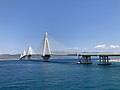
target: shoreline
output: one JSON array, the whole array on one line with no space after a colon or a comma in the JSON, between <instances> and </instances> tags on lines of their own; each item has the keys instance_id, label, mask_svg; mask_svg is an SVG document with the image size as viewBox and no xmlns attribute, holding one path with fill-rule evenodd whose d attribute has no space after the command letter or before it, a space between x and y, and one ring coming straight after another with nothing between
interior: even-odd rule
<instances>
[{"instance_id":1,"label":"shoreline","mask_svg":"<svg viewBox=\"0 0 120 90\"><path fill-rule=\"evenodd\" d=\"M120 62L120 59L110 59L112 60L108 60L111 62Z\"/></svg>"},{"instance_id":2,"label":"shoreline","mask_svg":"<svg viewBox=\"0 0 120 90\"><path fill-rule=\"evenodd\" d=\"M0 59L1 60L20 60L18 59Z\"/></svg>"}]
</instances>

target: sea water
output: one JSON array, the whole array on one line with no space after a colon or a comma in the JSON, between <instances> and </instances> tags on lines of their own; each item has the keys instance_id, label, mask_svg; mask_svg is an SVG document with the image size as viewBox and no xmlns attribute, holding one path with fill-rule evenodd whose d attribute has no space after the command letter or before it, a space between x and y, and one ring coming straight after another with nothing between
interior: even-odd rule
<instances>
[{"instance_id":1,"label":"sea water","mask_svg":"<svg viewBox=\"0 0 120 90\"><path fill-rule=\"evenodd\" d=\"M0 63L0 90L120 90L120 63L112 63L112 65L105 66L99 65L97 65L97 61L90 65L76 64L76 61L78 60L64 59L58 60L52 60L49 62L44 62L37 60L26 61L12 60L1 60Z\"/></svg>"}]
</instances>

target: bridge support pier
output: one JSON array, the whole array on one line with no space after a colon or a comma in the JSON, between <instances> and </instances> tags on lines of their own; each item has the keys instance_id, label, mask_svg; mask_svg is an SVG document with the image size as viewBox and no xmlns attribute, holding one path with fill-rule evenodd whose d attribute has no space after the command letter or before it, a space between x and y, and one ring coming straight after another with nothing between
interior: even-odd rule
<instances>
[{"instance_id":1,"label":"bridge support pier","mask_svg":"<svg viewBox=\"0 0 120 90\"><path fill-rule=\"evenodd\" d=\"M49 57L50 59L51 55L47 54L43 56L40 57L42 57L44 62L49 62Z\"/></svg>"},{"instance_id":2,"label":"bridge support pier","mask_svg":"<svg viewBox=\"0 0 120 90\"><path fill-rule=\"evenodd\" d=\"M98 65L111 65L111 62L110 64L108 56L99 56L99 61Z\"/></svg>"},{"instance_id":3,"label":"bridge support pier","mask_svg":"<svg viewBox=\"0 0 120 90\"><path fill-rule=\"evenodd\" d=\"M25 56L21 59L24 60L25 60Z\"/></svg>"},{"instance_id":4,"label":"bridge support pier","mask_svg":"<svg viewBox=\"0 0 120 90\"><path fill-rule=\"evenodd\" d=\"M31 55L28 55L28 60L31 60Z\"/></svg>"},{"instance_id":5,"label":"bridge support pier","mask_svg":"<svg viewBox=\"0 0 120 90\"><path fill-rule=\"evenodd\" d=\"M25 60L25 56L23 56L23 57L18 60Z\"/></svg>"},{"instance_id":6,"label":"bridge support pier","mask_svg":"<svg viewBox=\"0 0 120 90\"><path fill-rule=\"evenodd\" d=\"M92 64L91 60L91 56L82 56L80 62L80 64Z\"/></svg>"}]
</instances>

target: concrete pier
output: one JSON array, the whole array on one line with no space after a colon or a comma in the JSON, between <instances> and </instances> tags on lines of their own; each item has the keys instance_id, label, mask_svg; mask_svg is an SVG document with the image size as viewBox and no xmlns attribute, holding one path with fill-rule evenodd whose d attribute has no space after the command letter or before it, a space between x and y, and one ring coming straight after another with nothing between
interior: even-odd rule
<instances>
[{"instance_id":1,"label":"concrete pier","mask_svg":"<svg viewBox=\"0 0 120 90\"><path fill-rule=\"evenodd\" d=\"M92 64L91 60L91 56L87 55L83 55L80 60L80 64Z\"/></svg>"},{"instance_id":2,"label":"concrete pier","mask_svg":"<svg viewBox=\"0 0 120 90\"><path fill-rule=\"evenodd\" d=\"M20 60L25 60L25 57L27 56L24 56L19 59Z\"/></svg>"},{"instance_id":3,"label":"concrete pier","mask_svg":"<svg viewBox=\"0 0 120 90\"><path fill-rule=\"evenodd\" d=\"M31 55L26 55L28 56L28 60L31 60Z\"/></svg>"},{"instance_id":4,"label":"concrete pier","mask_svg":"<svg viewBox=\"0 0 120 90\"><path fill-rule=\"evenodd\" d=\"M42 57L44 62L50 62L48 61L51 56L52 55L47 54L43 56L40 57Z\"/></svg>"},{"instance_id":5,"label":"concrete pier","mask_svg":"<svg viewBox=\"0 0 120 90\"><path fill-rule=\"evenodd\" d=\"M100 55L99 57L99 61L98 65L111 65L111 62L110 64L108 56Z\"/></svg>"}]
</instances>

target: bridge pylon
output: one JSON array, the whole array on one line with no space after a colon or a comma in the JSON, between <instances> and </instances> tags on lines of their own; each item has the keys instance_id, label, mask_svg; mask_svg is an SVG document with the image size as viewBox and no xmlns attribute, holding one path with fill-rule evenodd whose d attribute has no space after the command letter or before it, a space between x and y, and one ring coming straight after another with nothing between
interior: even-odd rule
<instances>
[{"instance_id":1,"label":"bridge pylon","mask_svg":"<svg viewBox=\"0 0 120 90\"><path fill-rule=\"evenodd\" d=\"M31 60L31 57L33 53L33 50L31 46L29 44L27 52L28 60Z\"/></svg>"},{"instance_id":2,"label":"bridge pylon","mask_svg":"<svg viewBox=\"0 0 120 90\"><path fill-rule=\"evenodd\" d=\"M25 50L20 56L19 60L25 60L26 54Z\"/></svg>"},{"instance_id":3,"label":"bridge pylon","mask_svg":"<svg viewBox=\"0 0 120 90\"><path fill-rule=\"evenodd\" d=\"M110 64L108 56L104 55L99 55L99 61L98 65L111 65L111 62Z\"/></svg>"},{"instance_id":4,"label":"bridge pylon","mask_svg":"<svg viewBox=\"0 0 120 90\"><path fill-rule=\"evenodd\" d=\"M81 64L92 64L91 60L91 56L87 55L83 55L81 58Z\"/></svg>"},{"instance_id":5,"label":"bridge pylon","mask_svg":"<svg viewBox=\"0 0 120 90\"><path fill-rule=\"evenodd\" d=\"M44 38L43 48L41 56L44 61L48 61L51 56L50 43L49 45L48 35L46 31Z\"/></svg>"},{"instance_id":6,"label":"bridge pylon","mask_svg":"<svg viewBox=\"0 0 120 90\"><path fill-rule=\"evenodd\" d=\"M92 64L91 60L91 56L89 55L81 55L81 59L79 54L78 56L79 62L78 60L77 64Z\"/></svg>"}]
</instances>

